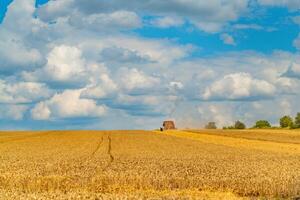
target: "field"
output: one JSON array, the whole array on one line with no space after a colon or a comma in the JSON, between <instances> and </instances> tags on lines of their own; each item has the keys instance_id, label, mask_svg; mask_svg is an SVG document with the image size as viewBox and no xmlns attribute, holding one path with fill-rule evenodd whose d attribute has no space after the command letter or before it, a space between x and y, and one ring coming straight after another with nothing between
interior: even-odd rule
<instances>
[{"instance_id":1,"label":"field","mask_svg":"<svg viewBox=\"0 0 300 200\"><path fill-rule=\"evenodd\" d=\"M226 130L188 130L182 131L157 132L153 131L57 131L35 132L0 132L0 199L148 199L276 199L295 199L300 196L300 131L280 130L250 130L242 131Z\"/></svg>"}]
</instances>

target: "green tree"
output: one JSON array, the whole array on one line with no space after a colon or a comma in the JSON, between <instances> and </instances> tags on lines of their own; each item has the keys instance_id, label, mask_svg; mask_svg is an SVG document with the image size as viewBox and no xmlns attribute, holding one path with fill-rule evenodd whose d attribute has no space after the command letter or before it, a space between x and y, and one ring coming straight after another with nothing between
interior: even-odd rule
<instances>
[{"instance_id":1,"label":"green tree","mask_svg":"<svg viewBox=\"0 0 300 200\"><path fill-rule=\"evenodd\" d=\"M254 128L270 128L271 127L270 123L266 120L259 120L259 122L258 120L254 126Z\"/></svg>"},{"instance_id":2,"label":"green tree","mask_svg":"<svg viewBox=\"0 0 300 200\"><path fill-rule=\"evenodd\" d=\"M295 120L294 127L296 128L300 128L300 114L298 111L296 118L295 116Z\"/></svg>"},{"instance_id":3,"label":"green tree","mask_svg":"<svg viewBox=\"0 0 300 200\"><path fill-rule=\"evenodd\" d=\"M283 116L280 120L280 127L283 128L293 127L293 119L289 116Z\"/></svg>"},{"instance_id":4,"label":"green tree","mask_svg":"<svg viewBox=\"0 0 300 200\"><path fill-rule=\"evenodd\" d=\"M210 122L204 127L207 129L217 129L216 123L214 122Z\"/></svg>"},{"instance_id":5,"label":"green tree","mask_svg":"<svg viewBox=\"0 0 300 200\"><path fill-rule=\"evenodd\" d=\"M245 129L246 127L246 126L243 122L239 121L236 121L234 127L236 129Z\"/></svg>"}]
</instances>

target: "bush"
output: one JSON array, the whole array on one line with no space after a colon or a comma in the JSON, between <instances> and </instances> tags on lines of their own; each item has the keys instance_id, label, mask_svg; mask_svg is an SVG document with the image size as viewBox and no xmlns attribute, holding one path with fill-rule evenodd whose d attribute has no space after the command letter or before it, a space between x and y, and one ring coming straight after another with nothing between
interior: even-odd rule
<instances>
[{"instance_id":1,"label":"bush","mask_svg":"<svg viewBox=\"0 0 300 200\"><path fill-rule=\"evenodd\" d=\"M236 129L245 129L246 127L246 126L243 122L239 121L236 121L234 127Z\"/></svg>"},{"instance_id":2,"label":"bush","mask_svg":"<svg viewBox=\"0 0 300 200\"><path fill-rule=\"evenodd\" d=\"M282 128L286 128L290 127L290 128L294 127L293 119L289 116L285 116L281 118L280 121L280 127Z\"/></svg>"},{"instance_id":3,"label":"bush","mask_svg":"<svg viewBox=\"0 0 300 200\"><path fill-rule=\"evenodd\" d=\"M270 123L266 120L260 120L258 121L257 121L253 128L271 128L271 127Z\"/></svg>"},{"instance_id":4,"label":"bush","mask_svg":"<svg viewBox=\"0 0 300 200\"><path fill-rule=\"evenodd\" d=\"M216 123L214 122L210 122L204 127L207 129L217 129Z\"/></svg>"},{"instance_id":5,"label":"bush","mask_svg":"<svg viewBox=\"0 0 300 200\"><path fill-rule=\"evenodd\" d=\"M297 113L297 116L295 118L295 122L293 128L300 128L300 113Z\"/></svg>"}]
</instances>

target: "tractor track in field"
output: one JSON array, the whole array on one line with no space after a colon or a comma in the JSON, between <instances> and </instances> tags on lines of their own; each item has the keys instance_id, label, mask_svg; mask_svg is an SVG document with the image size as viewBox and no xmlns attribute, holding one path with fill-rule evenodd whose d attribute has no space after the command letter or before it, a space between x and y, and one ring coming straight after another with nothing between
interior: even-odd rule
<instances>
[{"instance_id":1,"label":"tractor track in field","mask_svg":"<svg viewBox=\"0 0 300 200\"><path fill-rule=\"evenodd\" d=\"M115 159L111 151L112 151L112 139L110 135L108 134L107 136L105 133L105 135L101 137L102 138L98 141L97 145L90 155L88 156L86 161L90 162L95 156L101 147L103 147L104 144L105 146L105 153L108 158L105 165L104 166L101 170L102 171L104 171L110 168L111 164L113 163Z\"/></svg>"},{"instance_id":2,"label":"tractor track in field","mask_svg":"<svg viewBox=\"0 0 300 200\"><path fill-rule=\"evenodd\" d=\"M104 140L103 136L102 136L98 143L96 147L93 151L90 156L93 157L94 157L96 153L100 148Z\"/></svg>"},{"instance_id":3,"label":"tractor track in field","mask_svg":"<svg viewBox=\"0 0 300 200\"><path fill-rule=\"evenodd\" d=\"M111 147L112 141L112 140L110 136L108 136L108 149L107 154L108 154L110 159L110 163L112 163L114 161L114 157L111 152L112 146Z\"/></svg>"},{"instance_id":4,"label":"tractor track in field","mask_svg":"<svg viewBox=\"0 0 300 200\"><path fill-rule=\"evenodd\" d=\"M112 148L112 140L109 134L107 137L108 143L107 154L109 157L109 159L107 165L101 170L104 171L110 168L115 159L111 152Z\"/></svg>"}]
</instances>

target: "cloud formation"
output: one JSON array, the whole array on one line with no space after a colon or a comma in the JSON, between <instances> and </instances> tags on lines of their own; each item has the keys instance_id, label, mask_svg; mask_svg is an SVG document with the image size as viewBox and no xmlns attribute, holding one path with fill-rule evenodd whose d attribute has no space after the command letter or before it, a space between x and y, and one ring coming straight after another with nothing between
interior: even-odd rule
<instances>
[{"instance_id":1,"label":"cloud formation","mask_svg":"<svg viewBox=\"0 0 300 200\"><path fill-rule=\"evenodd\" d=\"M161 1L157 0L151 1L147 0L142 2L137 0L133 0L126 2L119 0L108 1L99 0L92 0L87 3L81 0L77 1L69 0L63 3L58 1L53 1L40 8L39 9L38 13L41 13L42 19L50 20L54 20L60 17L70 16L74 10L78 10L82 14L94 16L100 13L113 13L117 11L124 10L132 12L147 13L151 15L168 17L167 16L184 18L189 19L189 21L202 30L209 32L216 32L222 29L223 26L228 22L237 20L240 15L247 10L248 0L235 0L227 1L213 0L209 2L204 2L193 0L184 1L176 0L171 0ZM178 25L170 18L163 18L155 23L163 26ZM132 21L132 18L129 19L125 17L127 22ZM103 20L102 16L101 22Z\"/></svg>"},{"instance_id":2,"label":"cloud formation","mask_svg":"<svg viewBox=\"0 0 300 200\"><path fill-rule=\"evenodd\" d=\"M293 42L294 47L298 49L296 50L300 50L300 33L298 36Z\"/></svg>"},{"instance_id":3,"label":"cloud formation","mask_svg":"<svg viewBox=\"0 0 300 200\"><path fill-rule=\"evenodd\" d=\"M271 84L266 81L253 78L250 74L246 73L236 73L234 74L225 75L222 79L215 82L211 85L207 87L202 97L206 100L254 100L272 97L275 93L275 87Z\"/></svg>"},{"instance_id":4,"label":"cloud formation","mask_svg":"<svg viewBox=\"0 0 300 200\"><path fill-rule=\"evenodd\" d=\"M234 38L230 35L225 33L220 35L220 39L222 40L224 44L231 45L236 45Z\"/></svg>"},{"instance_id":5,"label":"cloud formation","mask_svg":"<svg viewBox=\"0 0 300 200\"><path fill-rule=\"evenodd\" d=\"M246 42L251 41L252 32L267 33L272 25L260 24L264 17L251 12L261 13L271 6L279 6L291 13L300 8L297 1L258 0L254 7L250 0L234 0L230 1L214 0L207 2L195 0L167 0L163 1L153 0L140 1L136 0L127 1L115 0L110 1L96 0L85 1L79 0L50 1L36 9L34 0L14 0L11 4L0 28L0 74L0 119L25 122L34 129L38 123L61 123L67 127L75 127L67 123L73 120L77 122L88 122L81 128L123 128L159 126L161 121L167 118L173 118L183 127L199 127L208 121L214 121L225 126L238 118L250 123L258 114L274 122L278 116L291 110L290 108L300 109L297 103L299 96L299 71L297 61L300 57L299 52L298 37L289 41L292 51L272 49L268 52L262 52L256 49L248 48ZM274 113L272 106L283 110ZM297 17L292 18L297 24Z\"/></svg>"},{"instance_id":6,"label":"cloud formation","mask_svg":"<svg viewBox=\"0 0 300 200\"><path fill-rule=\"evenodd\" d=\"M287 7L292 10L299 10L300 8L300 2L297 0L258 0L258 1L261 5L270 6L283 6Z\"/></svg>"},{"instance_id":7,"label":"cloud formation","mask_svg":"<svg viewBox=\"0 0 300 200\"><path fill-rule=\"evenodd\" d=\"M54 95L51 99L44 101L38 103L31 111L32 118L36 120L47 120L53 118L67 118L88 117L99 117L103 116L106 112L106 107L102 105L98 105L94 100L80 98L81 90L67 90L62 93Z\"/></svg>"}]
</instances>

